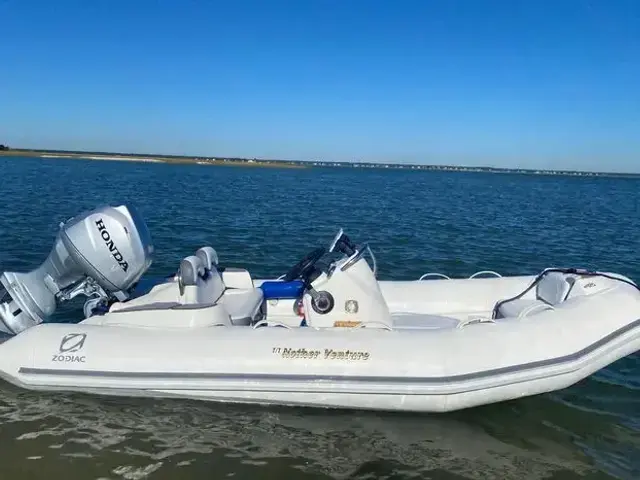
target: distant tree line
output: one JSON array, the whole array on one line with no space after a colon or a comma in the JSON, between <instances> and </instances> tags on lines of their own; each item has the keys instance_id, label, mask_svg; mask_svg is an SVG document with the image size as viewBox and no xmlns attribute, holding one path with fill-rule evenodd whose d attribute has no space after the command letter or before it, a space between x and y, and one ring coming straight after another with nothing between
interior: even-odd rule
<instances>
[{"instance_id":1,"label":"distant tree line","mask_svg":"<svg viewBox=\"0 0 640 480\"><path fill-rule=\"evenodd\" d=\"M0 144L0 151L4 151L9 150L9 146L2 144Z\"/></svg>"}]
</instances>

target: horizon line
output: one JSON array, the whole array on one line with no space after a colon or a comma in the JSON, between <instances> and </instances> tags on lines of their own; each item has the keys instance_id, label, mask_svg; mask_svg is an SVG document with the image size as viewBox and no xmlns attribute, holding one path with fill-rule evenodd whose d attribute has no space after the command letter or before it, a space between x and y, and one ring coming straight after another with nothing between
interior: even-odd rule
<instances>
[{"instance_id":1,"label":"horizon line","mask_svg":"<svg viewBox=\"0 0 640 480\"><path fill-rule=\"evenodd\" d=\"M149 153L137 153L110 151L71 150L23 148L15 148L3 145L6 149L0 149L0 154L5 155L15 152L23 155L27 153L40 154L63 154L75 156L89 155L100 156L117 156L125 158L160 158L200 161L225 161L267 163L279 163L299 165L356 168L360 166L373 168L433 170L477 171L491 173L521 173L574 176L605 176L640 177L640 172L604 171L551 168L498 167L492 166L453 164L426 164L416 163L348 160L343 161L323 160L292 160L271 158L206 155L188 155Z\"/></svg>"}]
</instances>

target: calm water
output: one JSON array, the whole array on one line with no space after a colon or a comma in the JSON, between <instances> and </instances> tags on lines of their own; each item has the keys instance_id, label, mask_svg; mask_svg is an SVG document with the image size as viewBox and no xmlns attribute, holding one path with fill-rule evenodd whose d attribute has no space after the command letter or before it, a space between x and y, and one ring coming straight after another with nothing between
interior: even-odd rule
<instances>
[{"instance_id":1,"label":"calm water","mask_svg":"<svg viewBox=\"0 0 640 480\"><path fill-rule=\"evenodd\" d=\"M377 254L381 279L413 279L430 270L457 276L491 268L504 274L535 273L547 266L580 266L620 272L640 282L640 181L631 179L582 178L402 171L319 169L300 170L194 166L75 160L0 158L0 270L32 269L48 255L59 221L102 203L134 202L148 222L158 253L149 275L159 276L175 271L179 260L204 244L213 245L225 265L246 265L256 277L278 276L314 246L326 245L341 226L357 241L368 240ZM577 479L640 479L640 358L636 353L566 391L444 415L418 415L232 406L187 401L118 399L79 395L31 393L0 382L0 478L130 479L271 478Z\"/></svg>"}]
</instances>

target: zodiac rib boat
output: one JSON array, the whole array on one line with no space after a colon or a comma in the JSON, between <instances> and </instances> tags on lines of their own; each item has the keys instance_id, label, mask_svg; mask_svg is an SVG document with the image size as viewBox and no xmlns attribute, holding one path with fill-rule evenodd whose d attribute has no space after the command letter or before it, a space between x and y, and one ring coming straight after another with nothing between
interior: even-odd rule
<instances>
[{"instance_id":1,"label":"zodiac rib boat","mask_svg":"<svg viewBox=\"0 0 640 480\"><path fill-rule=\"evenodd\" d=\"M315 248L279 279L254 279L246 269L221 267L215 250L207 245L181 260L177 272L143 292L137 290L151 262L153 247L148 229L134 207L123 205L92 210L62 223L53 250L42 265L28 273L4 272L0 278L0 329L12 337L0 345L0 375L9 382L28 389L70 391L129 396L177 397L229 402L428 412L450 411L564 389L617 360L640 349L640 291L634 282L623 275L574 269L549 268L537 275L507 277L479 275L466 279L441 279L430 281L378 281L375 257L367 244L355 245L341 229L328 247ZM84 318L76 323L46 323L58 305L78 296L85 296Z\"/></svg>"}]
</instances>

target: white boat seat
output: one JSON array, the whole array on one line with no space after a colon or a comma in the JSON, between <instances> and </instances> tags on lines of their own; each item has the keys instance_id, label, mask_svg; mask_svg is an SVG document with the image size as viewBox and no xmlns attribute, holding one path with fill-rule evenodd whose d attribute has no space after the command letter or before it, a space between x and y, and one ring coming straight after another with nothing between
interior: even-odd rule
<instances>
[{"instance_id":1,"label":"white boat seat","mask_svg":"<svg viewBox=\"0 0 640 480\"><path fill-rule=\"evenodd\" d=\"M171 281L151 291L148 296L137 297L126 302L112 304L110 311L114 313L119 312L125 313L166 310L189 310L206 309L215 305L222 305L231 325L249 325L260 316L263 302L263 291L258 288L253 288L251 279L247 280L247 275L242 276L244 271L234 270L235 277L231 276L231 286L226 285L219 270L213 268L205 278L198 277L189 284L184 286L184 295L179 295L178 281ZM247 285L243 288L237 288L237 284Z\"/></svg>"},{"instance_id":2,"label":"white boat seat","mask_svg":"<svg viewBox=\"0 0 640 480\"><path fill-rule=\"evenodd\" d=\"M263 293L261 289L253 288L253 282L248 271L241 269L229 269L219 270L215 264L210 270L202 269L202 264L197 257L188 257L181 263L181 273L185 279L187 284L184 288L185 293L180 300L185 303L194 304L210 303L223 305L232 325L250 325L256 318L263 303Z\"/></svg>"},{"instance_id":3,"label":"white boat seat","mask_svg":"<svg viewBox=\"0 0 640 480\"><path fill-rule=\"evenodd\" d=\"M567 297L575 281L574 277L571 277L559 272L549 272L540 280L536 286L536 295L537 299L541 300L550 305L557 305L566 300Z\"/></svg>"},{"instance_id":4,"label":"white boat seat","mask_svg":"<svg viewBox=\"0 0 640 480\"><path fill-rule=\"evenodd\" d=\"M533 299L515 299L501 305L499 309L499 318L519 318L549 310L553 310L553 306L548 304L541 300Z\"/></svg>"},{"instance_id":5,"label":"white boat seat","mask_svg":"<svg viewBox=\"0 0 640 480\"><path fill-rule=\"evenodd\" d=\"M191 327L215 325L226 325L230 326L249 325L254 321L260 319L263 302L262 290L255 288L247 289L226 289L223 295L215 302L199 302L183 303L172 301L161 301L131 305L124 303L117 307L112 309L112 314L122 314L96 318L102 324L120 324L124 323L139 326L150 326L161 325L165 327ZM127 320L122 319L126 314L156 312L154 316L129 316ZM180 311L184 312L184 315L171 315ZM190 311L195 313L186 315Z\"/></svg>"},{"instance_id":6,"label":"white boat seat","mask_svg":"<svg viewBox=\"0 0 640 480\"><path fill-rule=\"evenodd\" d=\"M394 329L449 329L456 328L460 322L459 320L451 317L422 313L402 312L396 312L391 314Z\"/></svg>"},{"instance_id":7,"label":"white boat seat","mask_svg":"<svg viewBox=\"0 0 640 480\"><path fill-rule=\"evenodd\" d=\"M524 297L506 301L499 306L497 318L521 318L554 309L554 307L566 300L573 286L575 279L559 272L549 272L544 275L540 281L536 284L535 295L528 298Z\"/></svg>"},{"instance_id":8,"label":"white boat seat","mask_svg":"<svg viewBox=\"0 0 640 480\"><path fill-rule=\"evenodd\" d=\"M261 307L263 303L263 294L262 290L258 288L236 289L231 288L226 290L220 300L228 312L233 325L250 325L256 318L260 312Z\"/></svg>"}]
</instances>

